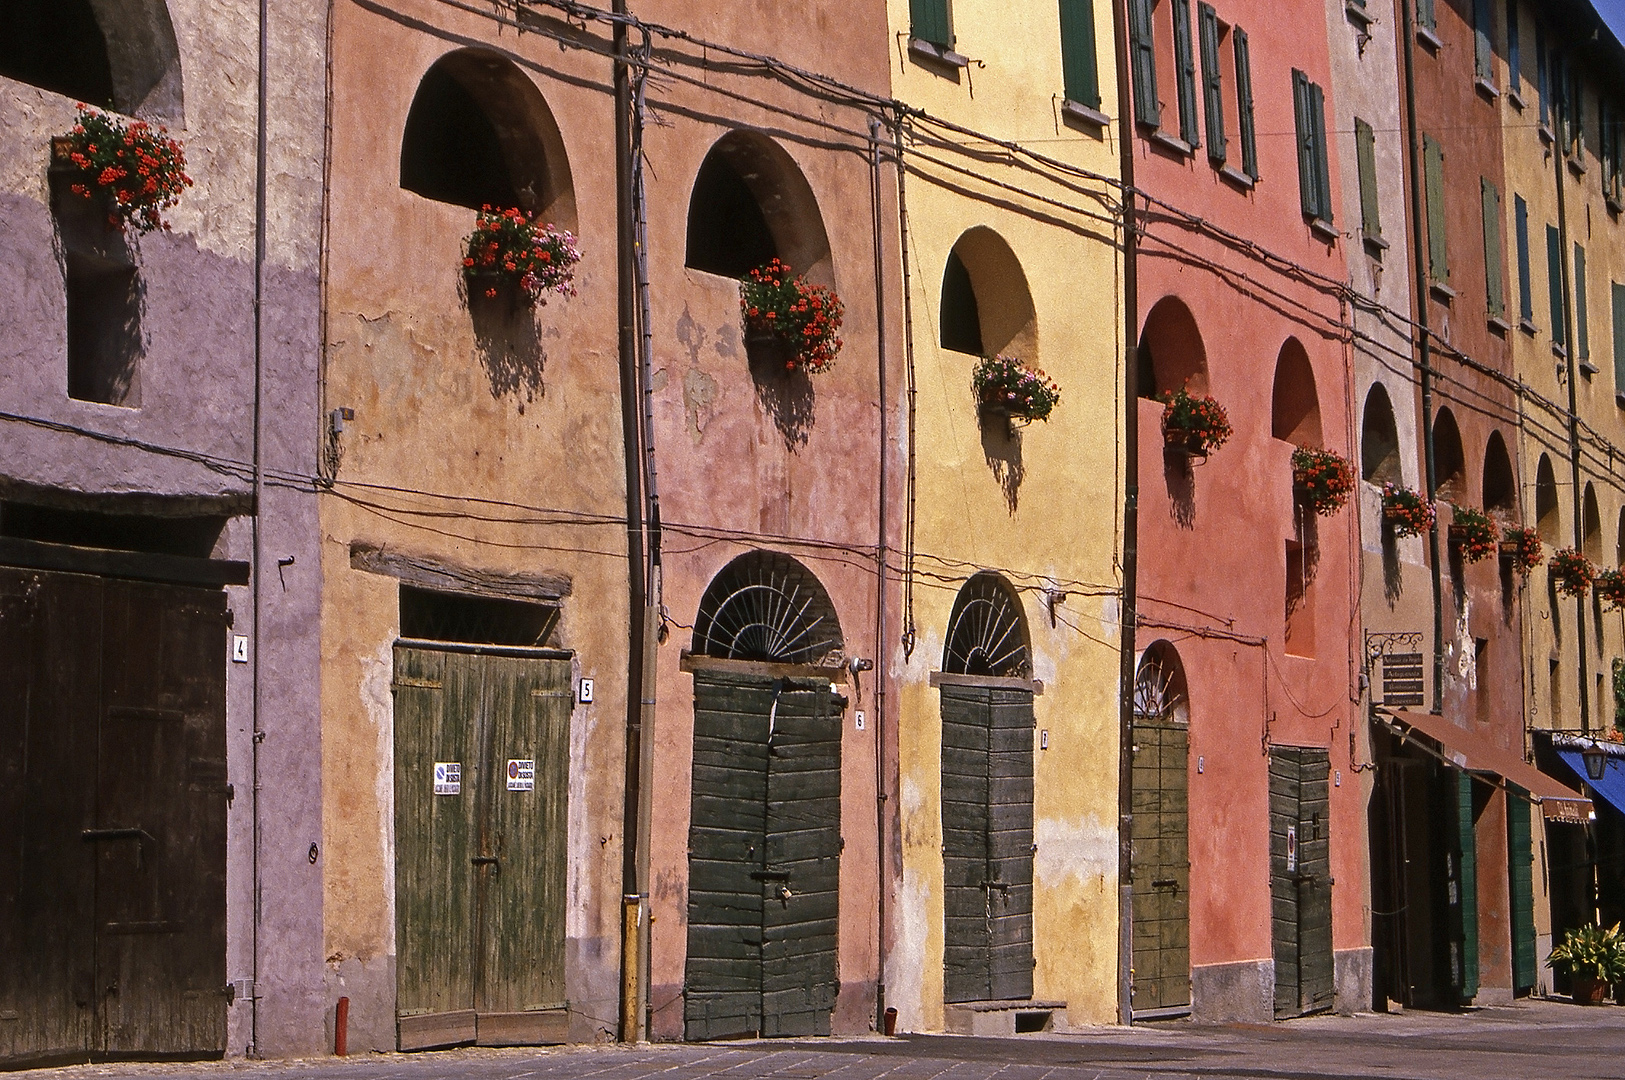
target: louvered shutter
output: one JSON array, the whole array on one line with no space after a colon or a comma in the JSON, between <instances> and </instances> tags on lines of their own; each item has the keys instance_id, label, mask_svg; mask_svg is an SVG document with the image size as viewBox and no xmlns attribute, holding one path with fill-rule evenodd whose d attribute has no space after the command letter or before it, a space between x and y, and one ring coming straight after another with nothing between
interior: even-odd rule
<instances>
[{"instance_id":1,"label":"louvered shutter","mask_svg":"<svg viewBox=\"0 0 1625 1080\"><path fill-rule=\"evenodd\" d=\"M1625 286L1614 282L1611 287L1613 348L1616 394L1625 394Z\"/></svg>"},{"instance_id":2,"label":"louvered shutter","mask_svg":"<svg viewBox=\"0 0 1625 1080\"><path fill-rule=\"evenodd\" d=\"M1486 300L1490 317L1503 318L1505 314L1504 279L1504 261L1502 251L1501 207L1498 189L1486 178L1481 178L1481 194L1486 275Z\"/></svg>"},{"instance_id":3,"label":"louvered shutter","mask_svg":"<svg viewBox=\"0 0 1625 1080\"><path fill-rule=\"evenodd\" d=\"M1133 90L1136 121L1154 128L1160 127L1160 104L1157 90L1155 68L1155 47L1152 28L1152 0L1129 0L1128 4L1133 62Z\"/></svg>"},{"instance_id":4,"label":"louvered shutter","mask_svg":"<svg viewBox=\"0 0 1625 1080\"><path fill-rule=\"evenodd\" d=\"M1219 64L1219 37L1217 16L1213 7L1205 1L1198 6L1199 29L1208 155L1213 162L1223 164L1227 155L1227 143L1224 127L1221 74Z\"/></svg>"},{"instance_id":5,"label":"louvered shutter","mask_svg":"<svg viewBox=\"0 0 1625 1080\"><path fill-rule=\"evenodd\" d=\"M1508 66L1508 85L1511 91L1521 94L1521 40L1518 5L1517 0L1506 0L1506 54Z\"/></svg>"},{"instance_id":6,"label":"louvered shutter","mask_svg":"<svg viewBox=\"0 0 1625 1080\"><path fill-rule=\"evenodd\" d=\"M1588 320L1586 254L1585 249L1577 242L1574 246L1574 276L1573 285L1575 301L1575 309L1577 358L1583 361L1589 359L1589 341Z\"/></svg>"},{"instance_id":7,"label":"louvered shutter","mask_svg":"<svg viewBox=\"0 0 1625 1080\"><path fill-rule=\"evenodd\" d=\"M1250 54L1247 34L1239 27L1234 27L1231 34L1236 72L1238 119L1244 173L1255 181L1259 179L1256 148L1253 95L1250 71Z\"/></svg>"},{"instance_id":8,"label":"louvered shutter","mask_svg":"<svg viewBox=\"0 0 1625 1080\"><path fill-rule=\"evenodd\" d=\"M1330 183L1328 137L1325 122L1324 94L1321 85L1311 82L1308 85L1312 142L1311 162L1314 174L1318 218L1329 224L1334 220Z\"/></svg>"},{"instance_id":9,"label":"louvered shutter","mask_svg":"<svg viewBox=\"0 0 1625 1080\"><path fill-rule=\"evenodd\" d=\"M1436 28L1435 0L1417 0L1416 9L1416 21L1419 26L1431 31Z\"/></svg>"},{"instance_id":10,"label":"louvered shutter","mask_svg":"<svg viewBox=\"0 0 1625 1080\"><path fill-rule=\"evenodd\" d=\"M1095 110L1101 105L1097 64L1094 16L1092 0L1060 0L1060 24L1063 64L1064 88L1066 99Z\"/></svg>"},{"instance_id":11,"label":"louvered shutter","mask_svg":"<svg viewBox=\"0 0 1625 1080\"><path fill-rule=\"evenodd\" d=\"M1493 77L1492 56L1492 36L1493 20L1491 0L1474 0L1475 72L1476 76L1489 81Z\"/></svg>"},{"instance_id":12,"label":"louvered shutter","mask_svg":"<svg viewBox=\"0 0 1625 1080\"><path fill-rule=\"evenodd\" d=\"M1357 155L1357 167L1361 201L1362 235L1367 238L1381 239L1380 206L1374 148L1374 132L1371 126L1362 119L1355 118L1355 139Z\"/></svg>"},{"instance_id":13,"label":"louvered shutter","mask_svg":"<svg viewBox=\"0 0 1625 1080\"><path fill-rule=\"evenodd\" d=\"M1430 280L1440 283L1447 283L1449 278L1442 167L1443 155L1441 145L1430 136L1424 136L1423 145Z\"/></svg>"},{"instance_id":14,"label":"louvered shutter","mask_svg":"<svg viewBox=\"0 0 1625 1080\"><path fill-rule=\"evenodd\" d=\"M1520 320L1532 324L1533 312L1531 256L1528 226L1528 207L1522 196L1515 195L1515 222L1519 288Z\"/></svg>"},{"instance_id":15,"label":"louvered shutter","mask_svg":"<svg viewBox=\"0 0 1625 1080\"><path fill-rule=\"evenodd\" d=\"M1539 121L1541 125L1550 125L1550 78L1548 56L1545 48L1543 27L1537 18L1535 25L1535 44L1537 68L1537 78L1536 87L1539 100Z\"/></svg>"},{"instance_id":16,"label":"louvered shutter","mask_svg":"<svg viewBox=\"0 0 1625 1080\"><path fill-rule=\"evenodd\" d=\"M1566 346L1566 332L1561 241L1560 233L1556 227L1547 226L1548 276L1552 339L1559 345Z\"/></svg>"},{"instance_id":17,"label":"louvered shutter","mask_svg":"<svg viewBox=\"0 0 1625 1080\"><path fill-rule=\"evenodd\" d=\"M1200 146L1200 132L1196 101L1195 62L1192 45L1190 0L1171 0L1174 32L1174 45L1178 79L1178 100L1180 116L1180 135L1183 141L1192 147Z\"/></svg>"},{"instance_id":18,"label":"louvered shutter","mask_svg":"<svg viewBox=\"0 0 1625 1080\"><path fill-rule=\"evenodd\" d=\"M949 0L910 0L910 34L914 38L944 47L951 47L953 43L949 13Z\"/></svg>"},{"instance_id":19,"label":"louvered shutter","mask_svg":"<svg viewBox=\"0 0 1625 1080\"><path fill-rule=\"evenodd\" d=\"M1304 216L1313 217L1317 214L1317 192L1312 159L1313 125L1309 115L1311 106L1308 79L1301 70L1293 69L1292 74L1296 139L1301 208Z\"/></svg>"}]
</instances>

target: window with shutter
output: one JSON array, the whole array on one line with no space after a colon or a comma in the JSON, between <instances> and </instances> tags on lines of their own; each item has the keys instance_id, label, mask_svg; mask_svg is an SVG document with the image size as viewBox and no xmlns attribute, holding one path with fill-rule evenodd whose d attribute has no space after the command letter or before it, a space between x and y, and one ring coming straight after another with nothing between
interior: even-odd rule
<instances>
[{"instance_id":1,"label":"window with shutter","mask_svg":"<svg viewBox=\"0 0 1625 1080\"><path fill-rule=\"evenodd\" d=\"M1200 132L1196 101L1195 62L1192 44L1190 0L1170 0L1171 4L1175 61L1178 79L1178 101L1180 117L1180 138L1191 147L1200 146Z\"/></svg>"},{"instance_id":2,"label":"window with shutter","mask_svg":"<svg viewBox=\"0 0 1625 1080\"><path fill-rule=\"evenodd\" d=\"M1550 79L1548 55L1545 48L1543 27L1537 18L1535 26L1535 46L1537 71L1536 88L1539 99L1539 121L1542 126L1550 126Z\"/></svg>"},{"instance_id":3,"label":"window with shutter","mask_svg":"<svg viewBox=\"0 0 1625 1080\"><path fill-rule=\"evenodd\" d=\"M1236 76L1236 90L1240 139L1244 174L1255 181L1260 177L1257 160L1254 115L1254 103L1250 71L1250 55L1247 34L1239 27L1234 27L1231 34Z\"/></svg>"},{"instance_id":4,"label":"window with shutter","mask_svg":"<svg viewBox=\"0 0 1625 1080\"><path fill-rule=\"evenodd\" d=\"M1563 271L1560 233L1556 227L1547 225L1548 278L1551 324L1551 333L1554 343L1560 347L1566 347L1565 301L1562 277Z\"/></svg>"},{"instance_id":5,"label":"window with shutter","mask_svg":"<svg viewBox=\"0 0 1625 1080\"><path fill-rule=\"evenodd\" d=\"M1486 299L1489 316L1494 319L1503 319L1505 315L1504 274L1500 196L1497 187L1486 178L1481 178L1482 213L1483 219L1484 252L1486 271Z\"/></svg>"},{"instance_id":6,"label":"window with shutter","mask_svg":"<svg viewBox=\"0 0 1625 1080\"><path fill-rule=\"evenodd\" d=\"M1569 77L1569 87L1565 103L1567 107L1568 129L1568 136L1570 152L1578 157L1583 157L1586 149L1583 118L1583 85L1581 75L1578 69L1571 65L1568 69Z\"/></svg>"},{"instance_id":7,"label":"window with shutter","mask_svg":"<svg viewBox=\"0 0 1625 1080\"><path fill-rule=\"evenodd\" d=\"M1329 143L1325 120L1324 94L1321 85L1311 82L1309 86L1311 131L1313 136L1313 151L1311 162L1314 172L1318 218L1328 224L1333 223L1334 215L1330 184L1329 161Z\"/></svg>"},{"instance_id":8,"label":"window with shutter","mask_svg":"<svg viewBox=\"0 0 1625 1080\"><path fill-rule=\"evenodd\" d=\"M1475 51L1475 76L1487 81L1493 81L1493 55L1492 51L1493 17L1491 0L1473 0Z\"/></svg>"},{"instance_id":9,"label":"window with shutter","mask_svg":"<svg viewBox=\"0 0 1625 1080\"><path fill-rule=\"evenodd\" d=\"M949 0L910 0L910 35L914 38L947 48L954 44L950 21Z\"/></svg>"},{"instance_id":10,"label":"window with shutter","mask_svg":"<svg viewBox=\"0 0 1625 1080\"><path fill-rule=\"evenodd\" d=\"M1625 397L1625 285L1618 283L1611 283L1613 352L1616 392L1617 396Z\"/></svg>"},{"instance_id":11,"label":"window with shutter","mask_svg":"<svg viewBox=\"0 0 1625 1080\"><path fill-rule=\"evenodd\" d=\"M1227 154L1227 142L1224 130L1224 119L1220 62L1220 28L1214 8L1205 1L1198 6L1200 44L1206 127L1209 159L1216 164L1224 164Z\"/></svg>"},{"instance_id":12,"label":"window with shutter","mask_svg":"<svg viewBox=\"0 0 1625 1080\"><path fill-rule=\"evenodd\" d=\"M1293 69L1292 74L1296 138L1301 208L1306 217L1315 217L1318 213L1317 190L1312 163L1313 153L1313 130L1309 115L1310 106L1309 81L1301 70Z\"/></svg>"},{"instance_id":13,"label":"window with shutter","mask_svg":"<svg viewBox=\"0 0 1625 1080\"><path fill-rule=\"evenodd\" d=\"M1533 311L1531 259L1528 225L1528 207L1522 196L1515 195L1515 226L1519 288L1520 321L1533 326Z\"/></svg>"},{"instance_id":14,"label":"window with shutter","mask_svg":"<svg viewBox=\"0 0 1625 1080\"><path fill-rule=\"evenodd\" d=\"M1065 96L1067 100L1097 111L1101 103L1098 74L1093 0L1060 0L1060 25Z\"/></svg>"},{"instance_id":15,"label":"window with shutter","mask_svg":"<svg viewBox=\"0 0 1625 1080\"><path fill-rule=\"evenodd\" d=\"M1519 9L1517 0L1506 0L1506 53L1508 68L1508 86L1513 93L1521 95L1522 86L1521 75L1521 38L1519 18Z\"/></svg>"},{"instance_id":16,"label":"window with shutter","mask_svg":"<svg viewBox=\"0 0 1625 1080\"><path fill-rule=\"evenodd\" d=\"M1374 130L1365 120L1355 117L1355 138L1357 157L1357 167L1361 204L1362 236L1368 239L1381 240L1380 206L1374 148Z\"/></svg>"},{"instance_id":17,"label":"window with shutter","mask_svg":"<svg viewBox=\"0 0 1625 1080\"><path fill-rule=\"evenodd\" d=\"M1416 21L1418 26L1429 31L1436 31L1436 23L1435 0L1417 0L1416 7Z\"/></svg>"},{"instance_id":18,"label":"window with shutter","mask_svg":"<svg viewBox=\"0 0 1625 1080\"><path fill-rule=\"evenodd\" d=\"M1586 252L1582 245L1575 243L1574 253L1573 282L1575 311L1577 359L1584 361L1589 359L1589 343L1586 262Z\"/></svg>"},{"instance_id":19,"label":"window with shutter","mask_svg":"<svg viewBox=\"0 0 1625 1080\"><path fill-rule=\"evenodd\" d=\"M1153 128L1160 127L1160 104L1157 90L1155 68L1155 47L1152 22L1153 0L1128 0L1128 6L1132 52L1134 110L1137 122Z\"/></svg>"},{"instance_id":20,"label":"window with shutter","mask_svg":"<svg viewBox=\"0 0 1625 1080\"><path fill-rule=\"evenodd\" d=\"M1424 179L1426 203L1429 267L1429 277L1434 282L1447 285L1449 276L1444 198L1442 147L1434 138L1425 135L1423 139Z\"/></svg>"}]
</instances>

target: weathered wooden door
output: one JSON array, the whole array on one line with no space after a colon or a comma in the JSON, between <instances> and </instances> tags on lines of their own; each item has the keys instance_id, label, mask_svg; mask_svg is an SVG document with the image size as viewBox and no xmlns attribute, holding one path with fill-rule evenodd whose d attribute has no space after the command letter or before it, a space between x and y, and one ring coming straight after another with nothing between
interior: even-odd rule
<instances>
[{"instance_id":1,"label":"weathered wooden door","mask_svg":"<svg viewBox=\"0 0 1625 1080\"><path fill-rule=\"evenodd\" d=\"M395 651L395 759L398 1016L400 1046L407 1049L475 1041L489 1046L562 1042L567 1032L563 977L568 739L572 695L569 659L543 650L499 649L456 651L398 646Z\"/></svg>"},{"instance_id":2,"label":"weathered wooden door","mask_svg":"<svg viewBox=\"0 0 1625 1080\"><path fill-rule=\"evenodd\" d=\"M1531 803L1509 792L1507 796L1509 885L1514 992L1518 994L1528 993L1535 987L1537 979L1536 929L1534 919L1533 856Z\"/></svg>"},{"instance_id":3,"label":"weathered wooden door","mask_svg":"<svg viewBox=\"0 0 1625 1080\"><path fill-rule=\"evenodd\" d=\"M1275 1015L1279 1018L1299 1016L1333 1007L1334 986L1329 849L1329 755L1325 749L1273 746L1269 755L1272 927L1275 980Z\"/></svg>"},{"instance_id":4,"label":"weathered wooden door","mask_svg":"<svg viewBox=\"0 0 1625 1080\"><path fill-rule=\"evenodd\" d=\"M942 759L941 771L944 873L944 997L947 1002L1026 1000L1033 994L1033 693L1028 689L943 683L941 691Z\"/></svg>"},{"instance_id":5,"label":"weathered wooden door","mask_svg":"<svg viewBox=\"0 0 1625 1080\"><path fill-rule=\"evenodd\" d=\"M112 580L72 574L0 570L0 779L6 854L0 859L0 1059L120 1055L214 1055L224 1051L226 1015L225 906L225 602L219 590Z\"/></svg>"},{"instance_id":6,"label":"weathered wooden door","mask_svg":"<svg viewBox=\"0 0 1625 1080\"><path fill-rule=\"evenodd\" d=\"M704 670L695 671L695 722L689 858L689 921L685 978L685 1038L699 1040L755 1033L765 1037L828 1034L838 986L836 963L840 837L840 738L845 701L833 693L827 678L785 678Z\"/></svg>"},{"instance_id":7,"label":"weathered wooden door","mask_svg":"<svg viewBox=\"0 0 1625 1080\"><path fill-rule=\"evenodd\" d=\"M1190 1001L1188 811L1188 729L1169 713L1142 715L1137 711L1133 724L1131 787L1132 811L1131 850L1132 1009L1136 1014L1189 1007Z\"/></svg>"}]
</instances>

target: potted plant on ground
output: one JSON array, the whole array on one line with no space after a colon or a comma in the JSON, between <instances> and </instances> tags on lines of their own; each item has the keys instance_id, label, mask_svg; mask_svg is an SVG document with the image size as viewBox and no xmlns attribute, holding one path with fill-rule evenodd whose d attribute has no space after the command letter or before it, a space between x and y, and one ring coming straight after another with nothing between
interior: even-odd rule
<instances>
[{"instance_id":1,"label":"potted plant on ground","mask_svg":"<svg viewBox=\"0 0 1625 1080\"><path fill-rule=\"evenodd\" d=\"M1002 355L981 358L973 370L971 384L981 415L1025 424L1037 420L1046 420L1060 400L1060 389L1043 371L1030 368L1017 359Z\"/></svg>"},{"instance_id":2,"label":"potted plant on ground","mask_svg":"<svg viewBox=\"0 0 1625 1080\"><path fill-rule=\"evenodd\" d=\"M101 112L80 102L75 124L68 134L51 139L52 167L71 174L69 190L78 197L104 203L108 211L108 225L115 230L130 226L140 233L169 228L161 213L177 203L182 192L193 183L187 174L184 147L163 128Z\"/></svg>"},{"instance_id":3,"label":"potted plant on ground","mask_svg":"<svg viewBox=\"0 0 1625 1080\"><path fill-rule=\"evenodd\" d=\"M1520 574L1526 575L1544 561L1543 545L1535 528L1513 526L1504 530L1499 546L1502 558L1507 559Z\"/></svg>"},{"instance_id":4,"label":"potted plant on ground","mask_svg":"<svg viewBox=\"0 0 1625 1080\"><path fill-rule=\"evenodd\" d=\"M568 296L574 294L574 270L581 257L573 235L538 220L534 214L514 208L496 209L487 204L479 212L473 233L465 239L463 269L470 296L496 297L506 293L528 306L539 302L545 305L545 292Z\"/></svg>"},{"instance_id":5,"label":"potted plant on ground","mask_svg":"<svg viewBox=\"0 0 1625 1080\"><path fill-rule=\"evenodd\" d=\"M1192 396L1184 387L1174 393L1161 395L1156 399L1164 404L1162 427L1166 448L1196 458L1205 458L1207 454L1223 445L1233 435L1226 412L1217 400L1210 396Z\"/></svg>"},{"instance_id":6,"label":"potted plant on ground","mask_svg":"<svg viewBox=\"0 0 1625 1080\"><path fill-rule=\"evenodd\" d=\"M839 334L845 308L833 289L808 282L805 277L794 275L791 267L776 258L752 271L740 286L740 306L748 350L754 359L761 356L791 372L821 373L830 369L843 344Z\"/></svg>"},{"instance_id":7,"label":"potted plant on ground","mask_svg":"<svg viewBox=\"0 0 1625 1080\"><path fill-rule=\"evenodd\" d=\"M1428 532L1435 523L1435 505L1417 491L1391 483L1384 483L1382 491L1382 518L1391 525L1396 537L1420 536Z\"/></svg>"},{"instance_id":8,"label":"potted plant on ground","mask_svg":"<svg viewBox=\"0 0 1625 1080\"><path fill-rule=\"evenodd\" d=\"M1625 573L1618 569L1604 569L1597 574L1593 587L1597 599L1608 606L1608 610L1625 608Z\"/></svg>"},{"instance_id":9,"label":"potted plant on ground","mask_svg":"<svg viewBox=\"0 0 1625 1080\"><path fill-rule=\"evenodd\" d=\"M1625 978L1625 939L1621 936L1620 923L1606 930L1596 925L1587 925L1567 930L1561 943L1552 949L1547 965L1570 975L1574 1003L1584 1005L1599 1005L1604 1002L1611 982Z\"/></svg>"},{"instance_id":10,"label":"potted plant on ground","mask_svg":"<svg viewBox=\"0 0 1625 1080\"><path fill-rule=\"evenodd\" d=\"M1478 562L1496 553L1498 548L1498 529L1494 521L1481 511L1452 504L1452 520L1448 532L1449 542L1458 549L1464 562L1471 563Z\"/></svg>"},{"instance_id":11,"label":"potted plant on ground","mask_svg":"<svg viewBox=\"0 0 1625 1080\"><path fill-rule=\"evenodd\" d=\"M1351 461L1332 451L1299 446L1294 452L1292 458L1294 488L1301 493L1314 513L1319 516L1329 516L1343 508L1355 486L1354 472Z\"/></svg>"},{"instance_id":12,"label":"potted plant on ground","mask_svg":"<svg viewBox=\"0 0 1625 1080\"><path fill-rule=\"evenodd\" d=\"M1548 569L1558 592L1570 597L1584 597L1597 577L1595 568L1584 555L1573 548L1563 548L1553 553Z\"/></svg>"}]
</instances>

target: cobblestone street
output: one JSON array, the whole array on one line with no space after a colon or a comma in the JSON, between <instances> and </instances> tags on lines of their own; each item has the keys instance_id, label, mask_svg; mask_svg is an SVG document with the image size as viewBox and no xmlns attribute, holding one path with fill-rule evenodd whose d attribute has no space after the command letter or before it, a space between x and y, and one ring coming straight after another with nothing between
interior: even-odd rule
<instances>
[{"instance_id":1,"label":"cobblestone street","mask_svg":"<svg viewBox=\"0 0 1625 1080\"><path fill-rule=\"evenodd\" d=\"M1013 1038L918 1036L624 1047L616 1046L513 1050L475 1049L270 1062L235 1061L197 1064L86 1065L35 1071L28 1080L165 1077L203 1080L436 1080L447 1077L487 1080L989 1080L1155 1080L1192 1077L1297 1078L1531 1080L1618 1080L1625 1075L1625 1007L1582 1008L1556 1002L1535 1002L1508 1008L1479 1009L1460 1014L1412 1013L1401 1016L1324 1017L1268 1026L1196 1026L1181 1022Z\"/></svg>"}]
</instances>

